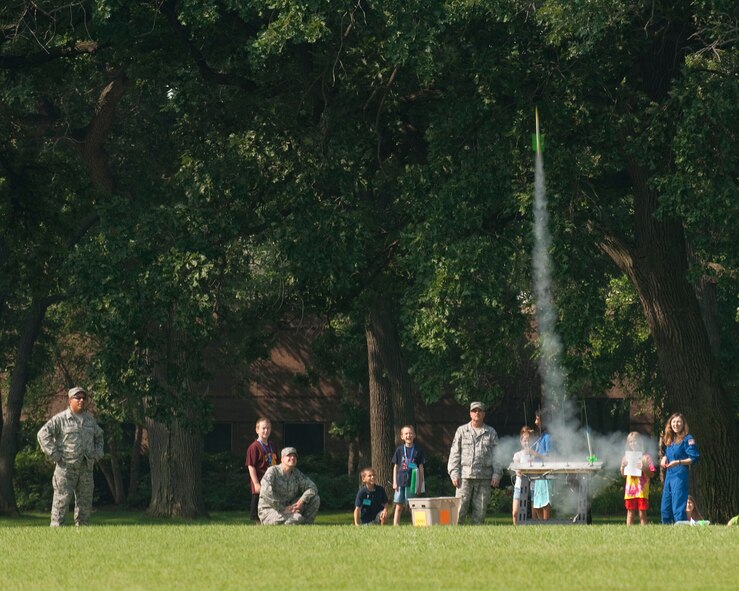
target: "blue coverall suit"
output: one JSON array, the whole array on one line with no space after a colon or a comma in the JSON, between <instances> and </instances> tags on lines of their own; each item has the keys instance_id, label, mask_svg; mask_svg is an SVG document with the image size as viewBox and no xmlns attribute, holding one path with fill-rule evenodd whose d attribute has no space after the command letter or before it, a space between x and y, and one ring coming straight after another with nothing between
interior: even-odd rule
<instances>
[{"instance_id":1,"label":"blue coverall suit","mask_svg":"<svg viewBox=\"0 0 739 591\"><path fill-rule=\"evenodd\" d=\"M687 521L686 508L689 491L689 479L690 465L678 465L667 469L666 472L661 503L661 518L663 524L669 524L679 521ZM674 443L666 447L665 455L669 461L690 459L692 464L697 462L700 456L696 442L692 435L687 434L680 443Z\"/></svg>"}]
</instances>

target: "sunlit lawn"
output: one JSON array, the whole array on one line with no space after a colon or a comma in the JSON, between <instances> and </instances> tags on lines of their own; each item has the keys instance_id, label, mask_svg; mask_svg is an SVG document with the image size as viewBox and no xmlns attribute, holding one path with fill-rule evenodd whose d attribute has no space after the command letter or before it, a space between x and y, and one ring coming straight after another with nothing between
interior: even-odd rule
<instances>
[{"instance_id":1,"label":"sunlit lawn","mask_svg":"<svg viewBox=\"0 0 739 591\"><path fill-rule=\"evenodd\" d=\"M530 526L513 528L504 515L489 518L487 526L413 528L406 523L398 528L353 528L350 513L323 513L315 527L258 527L251 524L246 513L214 513L210 519L187 524L150 520L137 513L97 511L93 527L50 529L47 514L29 514L18 520L0 519L0 589L252 589L465 589L648 589L666 586L671 589L736 589L739 578L739 528L647 526L626 528L621 522L588 526Z\"/></svg>"}]
</instances>

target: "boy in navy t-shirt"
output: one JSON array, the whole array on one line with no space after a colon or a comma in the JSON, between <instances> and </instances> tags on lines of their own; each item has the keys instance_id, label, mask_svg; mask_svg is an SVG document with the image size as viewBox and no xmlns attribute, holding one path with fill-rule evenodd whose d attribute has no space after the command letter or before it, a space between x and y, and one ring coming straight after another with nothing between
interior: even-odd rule
<instances>
[{"instance_id":1,"label":"boy in navy t-shirt","mask_svg":"<svg viewBox=\"0 0 739 591\"><path fill-rule=\"evenodd\" d=\"M376 475L373 468L367 467L362 470L360 475L363 485L360 489L355 500L354 521L355 526L364 525L371 525L375 524L384 525L387 517L387 505L389 501L385 489L381 486L375 484Z\"/></svg>"},{"instance_id":2,"label":"boy in navy t-shirt","mask_svg":"<svg viewBox=\"0 0 739 591\"><path fill-rule=\"evenodd\" d=\"M392 459L393 467L393 480L394 496L393 501L395 505L394 525L398 525L403 508L409 497L414 497L424 490L424 470L425 456L423 451L415 442L415 431L412 425L406 425L401 430L401 439L404 443L396 449ZM414 470L416 471L415 489L411 490L412 479L411 477Z\"/></svg>"}]
</instances>

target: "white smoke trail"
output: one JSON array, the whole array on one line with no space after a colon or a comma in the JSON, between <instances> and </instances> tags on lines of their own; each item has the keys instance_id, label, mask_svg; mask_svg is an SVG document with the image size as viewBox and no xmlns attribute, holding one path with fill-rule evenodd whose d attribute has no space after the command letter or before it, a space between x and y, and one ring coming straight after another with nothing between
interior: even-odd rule
<instances>
[{"instance_id":1,"label":"white smoke trail","mask_svg":"<svg viewBox=\"0 0 739 591\"><path fill-rule=\"evenodd\" d=\"M549 218L546 204L544 171L542 152L536 153L534 207L534 235L533 264L536 313L541 350L539 362L542 376L545 399L553 406L564 400L566 394L565 377L561 365L562 344L556 332L556 322L557 314L552 295L551 262L550 255L552 239L548 228Z\"/></svg>"},{"instance_id":2,"label":"white smoke trail","mask_svg":"<svg viewBox=\"0 0 739 591\"><path fill-rule=\"evenodd\" d=\"M594 454L603 463L604 471L590 480L591 495L596 496L601 489L620 476L618 471L625 447L626 433L614 433L606 436L581 429L576 403L568 397L566 379L562 364L562 343L556 329L557 311L552 291L552 262L551 258L552 240L549 227L543 159L542 151L537 151L535 165L534 220L533 277L539 345L539 366L542 383L543 408L545 425L552 437L554 451L551 460L583 462ZM566 486L559 484L560 493L555 496L554 511L560 515L566 515L575 511L576 498L574 494L567 494ZM646 438L642 438L649 452L653 452L657 446Z\"/></svg>"},{"instance_id":3,"label":"white smoke trail","mask_svg":"<svg viewBox=\"0 0 739 591\"><path fill-rule=\"evenodd\" d=\"M533 278L536 308L536 316L539 339L539 365L547 426L553 437L557 442L557 452L559 456L572 457L576 454L584 458L588 455L581 452L583 442L580 437L573 437L577 422L575 408L567 396L566 377L561 363L562 353L562 342L556 330L557 311L552 292L552 267L551 256L552 240L549 228L549 215L547 210L543 156L541 152L537 150L535 168L534 217Z\"/></svg>"},{"instance_id":4,"label":"white smoke trail","mask_svg":"<svg viewBox=\"0 0 739 591\"><path fill-rule=\"evenodd\" d=\"M593 498L611 482L622 479L619 470L625 448L627 435L623 433L600 434L590 431L586 420L583 429L578 416L578 408L567 392L566 376L562 364L562 342L556 330L557 311L552 291L552 262L551 258L552 240L549 227L543 157L541 151L537 150L535 165L534 217L533 277L539 345L539 366L542 383L543 406L545 426L551 434L554 449L550 460L584 462L594 455L603 465L603 470L590 479L590 493ZM575 514L577 498L570 481L556 483L553 504L553 509L560 518ZM655 440L642 436L645 451L657 462L657 444ZM515 440L505 442L506 451L518 448ZM537 114L537 148L538 144L538 118Z\"/></svg>"}]
</instances>

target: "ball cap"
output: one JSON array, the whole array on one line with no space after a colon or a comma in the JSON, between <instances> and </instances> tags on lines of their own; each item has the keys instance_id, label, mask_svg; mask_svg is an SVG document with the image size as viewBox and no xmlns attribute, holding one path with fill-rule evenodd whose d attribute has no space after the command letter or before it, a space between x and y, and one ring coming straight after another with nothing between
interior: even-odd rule
<instances>
[{"instance_id":1,"label":"ball cap","mask_svg":"<svg viewBox=\"0 0 739 591\"><path fill-rule=\"evenodd\" d=\"M470 411L477 409L485 410L485 407L483 403L479 401L475 401L470 404Z\"/></svg>"},{"instance_id":2,"label":"ball cap","mask_svg":"<svg viewBox=\"0 0 739 591\"><path fill-rule=\"evenodd\" d=\"M68 390L68 399L70 399L81 393L87 396L87 394L86 390L80 387L74 387Z\"/></svg>"},{"instance_id":3,"label":"ball cap","mask_svg":"<svg viewBox=\"0 0 739 591\"><path fill-rule=\"evenodd\" d=\"M283 458L289 455L293 454L297 456L297 452L296 448L292 447L287 447L282 450L281 455Z\"/></svg>"}]
</instances>

